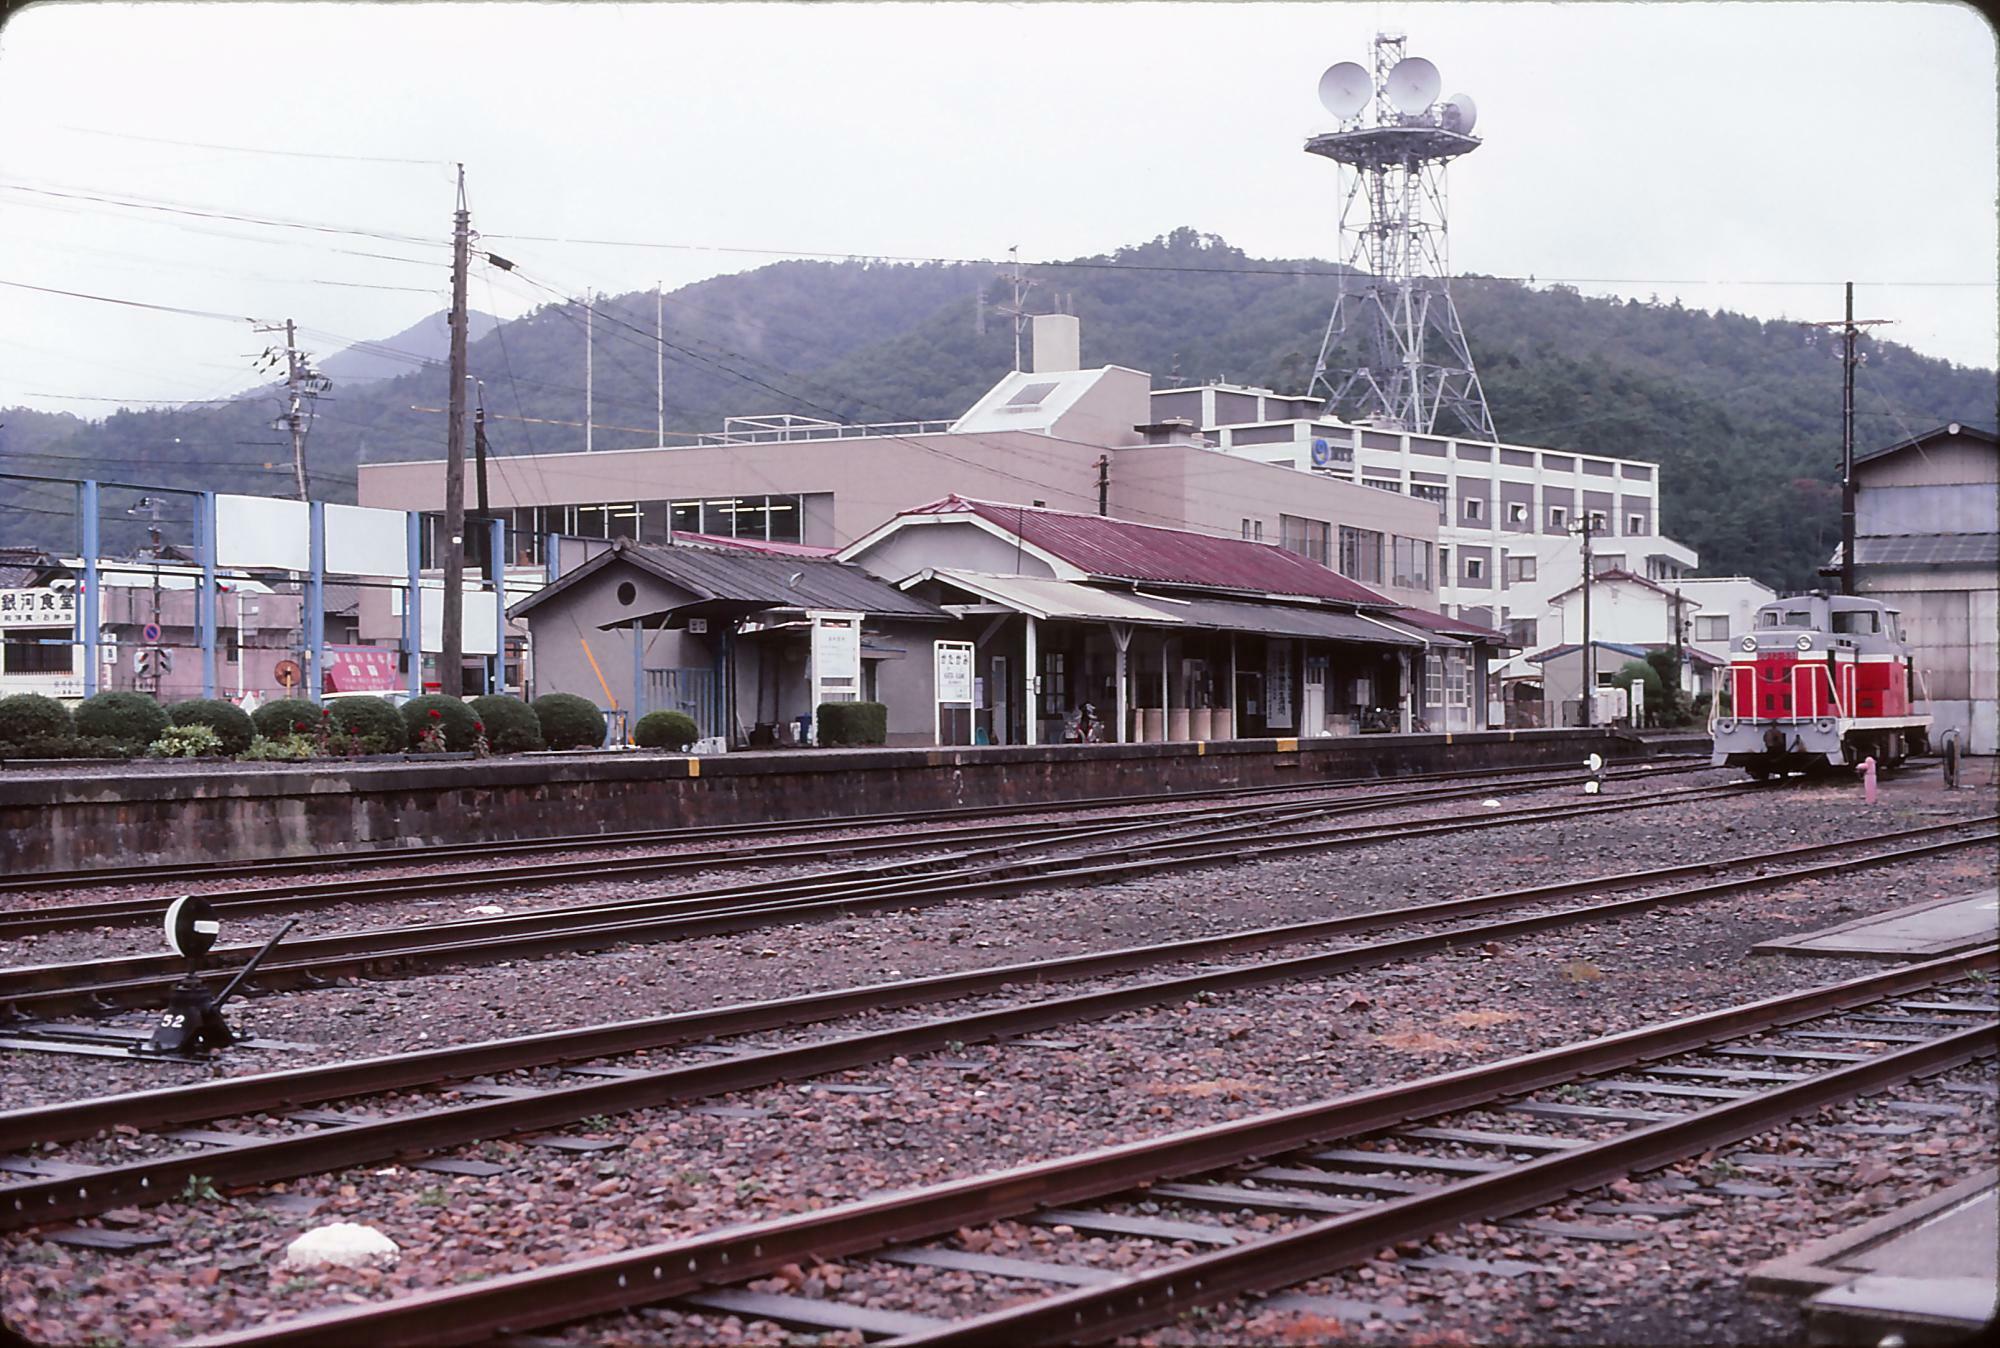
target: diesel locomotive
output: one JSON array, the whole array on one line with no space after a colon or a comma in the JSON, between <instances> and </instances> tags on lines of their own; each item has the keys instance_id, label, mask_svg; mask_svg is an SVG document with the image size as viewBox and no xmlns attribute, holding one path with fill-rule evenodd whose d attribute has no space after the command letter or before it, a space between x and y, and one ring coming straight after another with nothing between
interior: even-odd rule
<instances>
[{"instance_id":1,"label":"diesel locomotive","mask_svg":"<svg viewBox=\"0 0 2000 1348\"><path fill-rule=\"evenodd\" d=\"M1711 723L1713 766L1743 766L1754 777L1852 767L1871 757L1882 767L1892 767L1911 755L1928 753L1931 719L1897 610L1871 598L1815 593L1767 603L1756 613L1752 630L1735 640L1724 680L1729 706L1724 714L1719 696Z\"/></svg>"}]
</instances>

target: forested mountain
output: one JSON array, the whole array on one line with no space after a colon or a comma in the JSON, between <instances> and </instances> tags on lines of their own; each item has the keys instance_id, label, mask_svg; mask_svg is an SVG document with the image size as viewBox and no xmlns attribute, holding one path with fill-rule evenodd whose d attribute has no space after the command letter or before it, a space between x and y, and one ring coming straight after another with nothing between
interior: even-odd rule
<instances>
[{"instance_id":1,"label":"forested mountain","mask_svg":"<svg viewBox=\"0 0 2000 1348\"><path fill-rule=\"evenodd\" d=\"M1840 371L1823 338L1815 345L1797 325L1471 278L1453 288L1502 439L1651 459L1663 464L1666 530L1701 551L1705 573L1749 572L1783 587L1806 587L1837 536ZM857 422L955 417L1012 366L1013 329L991 306L1010 295L1002 275L986 265L784 262L687 286L666 298L666 417L669 433L717 430L726 415L790 412ZM1080 316L1085 365L1115 363L1152 372L1157 386L1216 378L1303 392L1337 283L1324 261L1253 259L1213 237L1186 230L1114 253L1031 270L1030 310L1065 309ZM0 413L0 456L7 470L278 492L289 489L289 451L269 426L275 400L256 398L218 407L118 413L98 422L14 410ZM483 381L495 453L581 449L583 416L584 314L575 304L545 306L473 343L470 368ZM410 408L445 405L445 371L411 352L410 372L394 379L338 386L321 401L308 448L317 493L352 500L355 462L442 455L443 418ZM1996 374L1956 366L1871 340L1857 395L1857 443L1865 449L1953 420L1994 424ZM642 292L595 301L595 448L655 443L654 296ZM0 539L67 545L68 526L59 516L0 509ZM60 495L16 498L61 511Z\"/></svg>"}]
</instances>

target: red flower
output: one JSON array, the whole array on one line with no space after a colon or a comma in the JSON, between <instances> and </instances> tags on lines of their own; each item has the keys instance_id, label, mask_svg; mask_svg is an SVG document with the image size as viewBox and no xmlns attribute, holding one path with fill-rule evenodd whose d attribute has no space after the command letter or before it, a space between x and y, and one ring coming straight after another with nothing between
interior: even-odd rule
<instances>
[{"instance_id":1,"label":"red flower","mask_svg":"<svg viewBox=\"0 0 2000 1348\"><path fill-rule=\"evenodd\" d=\"M323 708L321 713L323 717L330 717L333 713L333 708Z\"/></svg>"},{"instance_id":2,"label":"red flower","mask_svg":"<svg viewBox=\"0 0 2000 1348\"><path fill-rule=\"evenodd\" d=\"M294 724L294 732L304 732L308 730L308 723L303 721L299 721Z\"/></svg>"},{"instance_id":3,"label":"red flower","mask_svg":"<svg viewBox=\"0 0 2000 1348\"><path fill-rule=\"evenodd\" d=\"M431 719L441 719L441 712L437 709L434 708L429 710L428 714Z\"/></svg>"},{"instance_id":4,"label":"red flower","mask_svg":"<svg viewBox=\"0 0 2000 1348\"><path fill-rule=\"evenodd\" d=\"M483 733L484 727L482 722L475 721L474 728L476 733Z\"/></svg>"}]
</instances>

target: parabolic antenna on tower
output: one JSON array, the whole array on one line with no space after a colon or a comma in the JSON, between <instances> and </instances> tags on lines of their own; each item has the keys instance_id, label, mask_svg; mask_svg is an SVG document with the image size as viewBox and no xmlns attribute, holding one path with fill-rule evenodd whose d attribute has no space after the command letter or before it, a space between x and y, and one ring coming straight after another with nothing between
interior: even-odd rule
<instances>
[{"instance_id":1,"label":"parabolic antenna on tower","mask_svg":"<svg viewBox=\"0 0 2000 1348\"><path fill-rule=\"evenodd\" d=\"M1446 129L1469 135L1476 123L1477 113L1476 105L1469 95L1459 93L1451 96L1442 104L1443 122Z\"/></svg>"},{"instance_id":2,"label":"parabolic antenna on tower","mask_svg":"<svg viewBox=\"0 0 2000 1348\"><path fill-rule=\"evenodd\" d=\"M1320 100L1328 112L1343 119L1356 115L1364 108L1372 92L1372 82L1367 70L1356 62L1342 62L1328 68L1319 79L1318 92Z\"/></svg>"},{"instance_id":3,"label":"parabolic antenna on tower","mask_svg":"<svg viewBox=\"0 0 2000 1348\"><path fill-rule=\"evenodd\" d=\"M1408 57L1394 64L1386 76L1384 88L1391 103L1404 114L1418 114L1430 107L1441 90L1441 78L1435 65L1422 57Z\"/></svg>"}]
</instances>

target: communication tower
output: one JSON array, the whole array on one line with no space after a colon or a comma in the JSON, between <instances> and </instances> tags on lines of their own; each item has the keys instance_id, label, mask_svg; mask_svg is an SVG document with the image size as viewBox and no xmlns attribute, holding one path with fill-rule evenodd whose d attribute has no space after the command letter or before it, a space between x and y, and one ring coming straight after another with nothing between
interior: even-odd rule
<instances>
[{"instance_id":1,"label":"communication tower","mask_svg":"<svg viewBox=\"0 0 2000 1348\"><path fill-rule=\"evenodd\" d=\"M1339 129L1311 137L1303 148L1342 165L1345 190L1339 218L1344 270L1309 392L1324 395L1326 415L1427 433L1444 421L1463 434L1493 441L1494 426L1449 289L1446 167L1451 160L1478 147L1475 104L1463 93L1438 102L1441 80L1430 60L1405 54L1403 34L1384 32L1375 37L1372 73L1355 61L1330 66L1319 82L1320 103L1339 120ZM1339 351L1351 336L1352 350Z\"/></svg>"}]
</instances>

